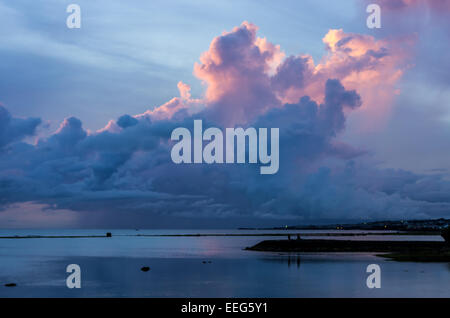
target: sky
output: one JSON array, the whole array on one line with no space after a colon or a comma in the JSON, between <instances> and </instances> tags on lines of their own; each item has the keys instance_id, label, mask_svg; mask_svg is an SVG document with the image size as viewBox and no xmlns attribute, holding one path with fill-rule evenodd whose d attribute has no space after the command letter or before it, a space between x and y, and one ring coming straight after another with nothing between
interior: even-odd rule
<instances>
[{"instance_id":1,"label":"sky","mask_svg":"<svg viewBox=\"0 0 450 318\"><path fill-rule=\"evenodd\" d=\"M450 81L449 70L450 0L261 1L128 1L46 0L32 1L0 1L0 228L61 227L101 228L184 228L291 225L324 222L357 222L369 220L450 217ZM202 119L208 127L276 127L280 129L280 169L275 175L259 175L259 167L250 164L232 165L175 165L170 158L172 130L177 127L192 127L194 119ZM81 29L70 29L66 27L67 5L77 3L81 9ZM366 5L377 2L381 8L381 28L368 29Z\"/></svg>"}]
</instances>

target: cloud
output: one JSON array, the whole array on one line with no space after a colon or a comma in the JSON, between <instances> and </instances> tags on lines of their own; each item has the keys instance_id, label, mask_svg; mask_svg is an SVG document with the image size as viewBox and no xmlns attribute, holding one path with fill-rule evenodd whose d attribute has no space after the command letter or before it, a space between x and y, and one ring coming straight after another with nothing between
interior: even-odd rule
<instances>
[{"instance_id":1,"label":"cloud","mask_svg":"<svg viewBox=\"0 0 450 318\"><path fill-rule=\"evenodd\" d=\"M35 135L37 126L41 123L41 120L37 118L29 118L25 119L13 117L5 107L0 104L0 151L9 144L16 141L19 141L26 137Z\"/></svg>"},{"instance_id":2,"label":"cloud","mask_svg":"<svg viewBox=\"0 0 450 318\"><path fill-rule=\"evenodd\" d=\"M281 54L279 47L271 44L267 40L256 37L257 27L251 23L245 22L240 27L236 27L230 32L226 32L212 41L209 50L201 55L200 62L194 65L194 74L207 85L205 96L205 101L207 105L207 116L216 122L220 122L226 125L247 123L251 119L269 109L281 105L271 89L270 84L270 73L273 68L273 63L277 61Z\"/></svg>"},{"instance_id":3,"label":"cloud","mask_svg":"<svg viewBox=\"0 0 450 318\"><path fill-rule=\"evenodd\" d=\"M79 217L79 214L73 211L56 209L44 204L38 204L31 202L24 202L11 205L6 211L0 211L0 223L3 228L10 228L15 229L20 228L24 228L28 229L33 228L53 228L72 227L76 224Z\"/></svg>"},{"instance_id":4,"label":"cloud","mask_svg":"<svg viewBox=\"0 0 450 318\"><path fill-rule=\"evenodd\" d=\"M190 86L180 81L177 86L178 86L180 97L174 97L169 101L158 107L152 110L149 110L142 114L135 116L138 117L147 117L158 120L170 119L178 113L186 114L186 115L198 112L199 110L203 108L203 101L200 99L191 99L190 89L191 90Z\"/></svg>"},{"instance_id":5,"label":"cloud","mask_svg":"<svg viewBox=\"0 0 450 318\"><path fill-rule=\"evenodd\" d=\"M328 54L316 65L311 56L303 55L288 58L279 66L278 71L274 79L278 95L284 102L292 102L304 95L308 95L319 101L323 100L323 87L329 78L338 78L345 87L356 90L361 95L363 103L359 115L360 128L369 129L383 122L389 115L393 100L399 91L397 83L408 66L408 58L407 47L412 46L412 41L384 40L376 40L373 36L356 34L332 29L322 38Z\"/></svg>"},{"instance_id":6,"label":"cloud","mask_svg":"<svg viewBox=\"0 0 450 318\"><path fill-rule=\"evenodd\" d=\"M308 162L316 160L319 156L327 156L332 154L338 157L344 157L348 158L351 151L356 156L361 154L350 146L343 143L336 143L335 138L344 130L346 121L344 111L355 109L361 106L361 100L359 95L354 90L348 91L343 87L339 80L333 79L329 79L325 86L325 96L323 104L318 104L308 96L303 96L297 104L287 104L282 107L273 109L258 118L254 124L255 127L279 127L280 131L280 144L285 146L281 148L281 152L280 156L282 161L281 165L286 172L290 174L290 170L300 170L309 165ZM285 145L297 145L294 147L288 147ZM296 161L297 165L291 166Z\"/></svg>"},{"instance_id":7,"label":"cloud","mask_svg":"<svg viewBox=\"0 0 450 318\"><path fill-rule=\"evenodd\" d=\"M49 138L41 138L33 145L20 142L22 138L33 134L40 119L12 120L5 109L0 117L7 127L17 127L0 132L2 144L9 146L8 155L0 154L0 206L7 210L11 205L29 202L55 209L75 211L102 217L98 222L120 220L126 212L139 224L140 214L156 222L165 217L196 218L239 218L285 220L348 219L366 219L441 216L450 203L448 192L449 184L440 172L431 177L403 171L378 169L368 157L369 150L358 148L341 140L350 116L363 112L360 125L365 125L364 116L373 122L374 114L387 114L397 85L406 67L404 46L395 44L394 40L378 40L370 36L331 30L323 38L328 54L317 64L306 54L285 57L280 47L257 35L257 26L244 21L240 26L213 39L209 48L194 66L194 73L205 85L205 94L200 98L193 98L188 84L178 82L179 96L157 107L137 115L125 114L95 132L85 130L81 121L74 117L66 118ZM256 165L175 165L170 158L170 132L177 127L192 128L194 119L203 119L205 126L228 127L280 127L280 171L273 176L261 176Z\"/></svg>"},{"instance_id":8,"label":"cloud","mask_svg":"<svg viewBox=\"0 0 450 318\"><path fill-rule=\"evenodd\" d=\"M378 0L377 2L383 9L387 9L395 11L408 9L409 8L427 8L441 13L450 10L450 3L446 0Z\"/></svg>"},{"instance_id":9,"label":"cloud","mask_svg":"<svg viewBox=\"0 0 450 318\"><path fill-rule=\"evenodd\" d=\"M346 88L358 90L363 102L359 117L360 126L366 128L373 127L388 117L395 96L400 92L396 84L408 67L409 48L414 44L413 39L403 39L378 40L371 36L351 33L346 33L342 30L330 30L323 39L327 53L317 65L311 56L306 54L286 57L279 46L271 43L266 39L257 36L258 27L245 21L240 26L213 39L208 50L201 55L200 62L194 65L194 74L207 86L203 103L206 107L205 115L212 120L226 125L243 124L247 123L259 115L271 109L279 107L286 103L295 103L303 96L307 95L319 102L323 102L325 82L331 78L338 78ZM179 98L176 98L154 110L156 117L159 113L168 114L165 118L170 118L174 112L189 107Z\"/></svg>"}]
</instances>

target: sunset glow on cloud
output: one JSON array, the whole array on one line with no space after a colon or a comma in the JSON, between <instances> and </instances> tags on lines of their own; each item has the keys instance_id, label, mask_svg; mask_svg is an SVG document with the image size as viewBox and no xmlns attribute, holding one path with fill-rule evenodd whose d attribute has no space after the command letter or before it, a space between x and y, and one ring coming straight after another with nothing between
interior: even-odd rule
<instances>
[{"instance_id":1,"label":"sunset glow on cloud","mask_svg":"<svg viewBox=\"0 0 450 318\"><path fill-rule=\"evenodd\" d=\"M174 63L163 69L161 78L170 78L171 87L161 79L156 86L131 87L119 77L111 80L109 85L130 91L129 104L140 104L141 112L124 103L117 119L105 120L101 128L87 129L84 120L70 114L48 134L42 124L47 118L17 115L9 103L0 104L0 215L0 219L9 219L18 206L25 206L26 210L20 217L29 220L32 207L36 205L46 218L51 217L46 208L68 212L61 220L65 225L71 221L88 224L89 213L97 213L98 219L120 223L125 212L132 221L143 215L146 224L176 217L183 218L312 220L317 219L367 219L441 216L450 208L449 183L446 172L429 174L403 169L388 169L379 167L370 143L355 144L341 137L347 132L358 137L385 133L390 122L404 117L407 123L409 114L399 113L398 102L407 97L420 103L422 96L418 92L402 90L413 82L408 76L418 64L425 68L427 60L418 58L422 51L420 32L397 34L391 37L347 31L340 28L330 28L315 40L323 46L323 55L319 59L308 50L292 53L277 43L277 38L264 36L256 23L245 21L238 25L227 25L227 30L205 40L197 51L198 58L190 64L193 77L177 78ZM176 127L192 127L194 119L202 119L206 127L280 127L280 170L275 176L260 176L257 168L250 165L174 165L170 158L170 133ZM436 2L399 0L380 3L392 12L407 7L424 6L440 10L448 9L445 0ZM156 92L162 87L172 94L168 99L157 98L146 101L147 109L131 97L141 90ZM97 108L94 99L91 106L92 117L115 108L109 105ZM123 98L107 86L105 92L115 98ZM127 63L114 63L118 68L131 63L131 57ZM132 76L151 76L134 71ZM386 139L370 141L380 145ZM89 105L89 94L84 102ZM145 60L142 65L152 64ZM102 73L98 78L108 77Z\"/></svg>"},{"instance_id":2,"label":"sunset glow on cloud","mask_svg":"<svg viewBox=\"0 0 450 318\"><path fill-rule=\"evenodd\" d=\"M279 45L272 44L265 38L257 37L258 27L245 21L240 27L236 27L230 32L226 32L212 40L209 50L201 55L200 62L194 65L194 74L207 86L203 99L191 100L190 87L182 82L178 84L181 98L177 97L149 112L153 118L164 119L171 118L175 112L184 109L192 113L199 110L199 104L208 108L209 115L229 125L244 124L270 109L280 107L286 103L295 103L303 96L307 95L319 102L324 101L324 90L325 82L332 77L338 79L348 88L357 90L363 98L362 109L374 124L379 119L388 114L394 97L400 90L395 86L408 65L407 47L413 45L412 41L399 45L393 40L376 40L371 36L346 33L342 30L331 30L322 38L328 54L316 65L312 57L306 54L286 57Z\"/></svg>"},{"instance_id":3,"label":"sunset glow on cloud","mask_svg":"<svg viewBox=\"0 0 450 318\"><path fill-rule=\"evenodd\" d=\"M428 8L433 10L440 11L450 10L450 3L446 0L381 0L377 2L385 8L393 10L400 10L408 8Z\"/></svg>"}]
</instances>

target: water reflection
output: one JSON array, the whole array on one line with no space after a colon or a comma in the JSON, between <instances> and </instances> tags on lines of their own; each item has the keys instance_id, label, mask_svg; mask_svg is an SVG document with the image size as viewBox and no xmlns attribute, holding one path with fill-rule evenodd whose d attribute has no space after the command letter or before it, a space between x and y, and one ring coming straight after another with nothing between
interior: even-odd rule
<instances>
[{"instance_id":1,"label":"water reflection","mask_svg":"<svg viewBox=\"0 0 450 318\"><path fill-rule=\"evenodd\" d=\"M294 266L300 269L301 259L300 255L289 255L291 254L286 255L280 254L279 256L275 257L266 257L261 259L264 261L278 263L287 264L288 267Z\"/></svg>"},{"instance_id":2,"label":"water reflection","mask_svg":"<svg viewBox=\"0 0 450 318\"><path fill-rule=\"evenodd\" d=\"M228 236L168 237L145 237L127 236L135 230L112 230L113 238L53 239L10 239L0 240L0 291L0 297L225 297L419 297L449 297L450 263L426 263L396 262L368 253L332 253L314 254L280 253L245 251L244 247L254 245L264 239L279 239L279 237ZM367 265L373 263L381 265L383 278L382 288L376 291L366 288ZM82 270L82 288L78 290L68 289L65 284L67 264L79 264ZM61 233L83 235L98 234L95 230L71 231ZM142 230L138 233L161 234L175 232ZM62 234L56 231L40 232L35 234L47 235ZM17 283L17 287L7 288L2 285L9 282ZM2 230L6 235L17 235L15 231ZM144 273L140 269L144 266L150 266L150 270ZM291 235L291 240L295 240L297 235ZM385 235L378 239L386 239ZM180 234L188 232L183 230Z\"/></svg>"}]
</instances>

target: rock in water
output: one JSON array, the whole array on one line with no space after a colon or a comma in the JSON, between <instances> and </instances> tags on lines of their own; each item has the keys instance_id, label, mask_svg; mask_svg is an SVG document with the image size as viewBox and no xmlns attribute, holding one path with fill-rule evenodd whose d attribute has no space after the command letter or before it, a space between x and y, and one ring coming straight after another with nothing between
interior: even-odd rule
<instances>
[{"instance_id":1,"label":"rock in water","mask_svg":"<svg viewBox=\"0 0 450 318\"><path fill-rule=\"evenodd\" d=\"M441 235L444 239L446 242L446 243L450 245L450 227L447 227L442 230Z\"/></svg>"},{"instance_id":2,"label":"rock in water","mask_svg":"<svg viewBox=\"0 0 450 318\"><path fill-rule=\"evenodd\" d=\"M141 271L146 272L148 272L150 269L150 267L145 266L141 268Z\"/></svg>"},{"instance_id":3,"label":"rock in water","mask_svg":"<svg viewBox=\"0 0 450 318\"><path fill-rule=\"evenodd\" d=\"M8 283L3 286L8 287L14 287L18 285L14 283L13 283Z\"/></svg>"}]
</instances>

